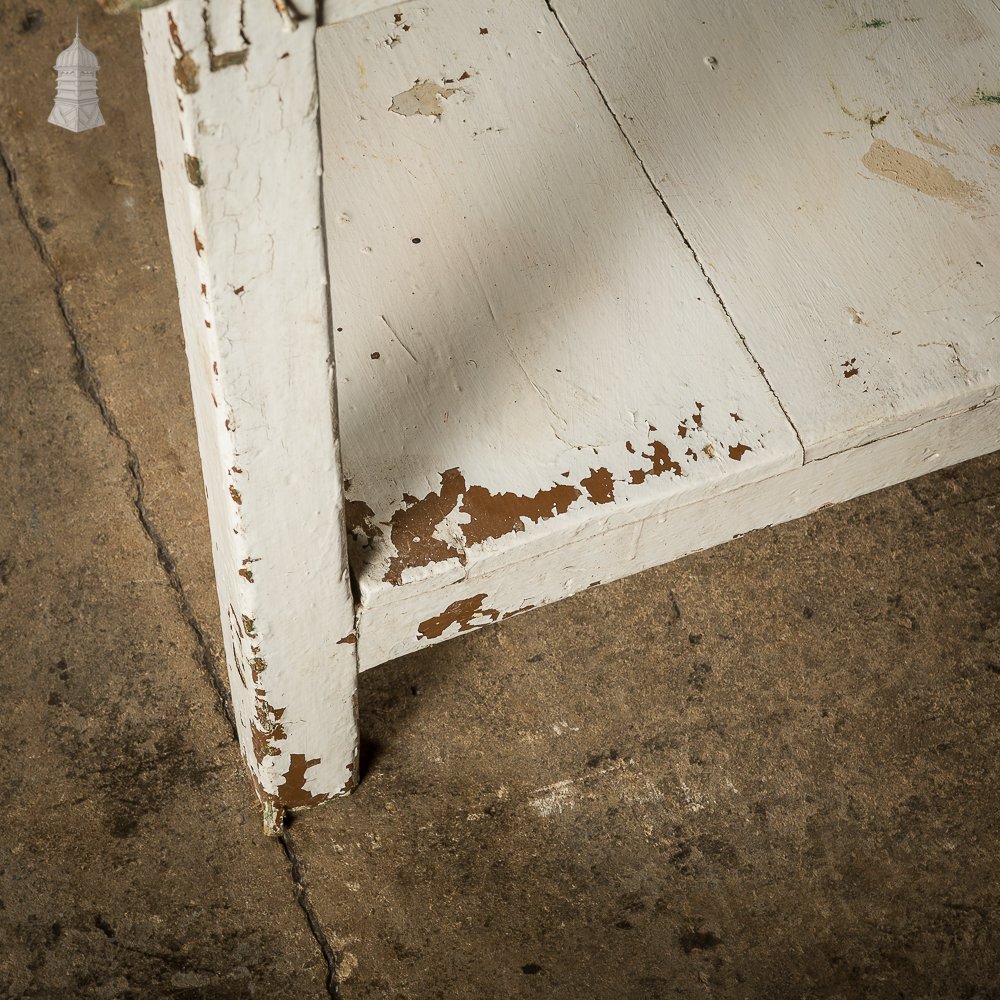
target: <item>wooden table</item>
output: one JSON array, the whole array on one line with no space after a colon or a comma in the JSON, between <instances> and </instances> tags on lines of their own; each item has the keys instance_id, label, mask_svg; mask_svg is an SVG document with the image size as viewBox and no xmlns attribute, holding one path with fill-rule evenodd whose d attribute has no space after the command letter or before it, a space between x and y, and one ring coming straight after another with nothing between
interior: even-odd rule
<instances>
[{"instance_id":1,"label":"wooden table","mask_svg":"<svg viewBox=\"0 0 1000 1000\"><path fill-rule=\"evenodd\" d=\"M148 74L207 485L234 704L267 822L351 788L357 777L356 671L740 534L993 450L1000 444L1000 226L1000 9L988 0L888 0L877 9L844 0L705 5L694 0L507 0L504 5L448 0L375 9L363 0L326 4L327 25L318 27L307 3L298 22L266 0L202 6L175 0L143 13Z\"/></svg>"}]
</instances>

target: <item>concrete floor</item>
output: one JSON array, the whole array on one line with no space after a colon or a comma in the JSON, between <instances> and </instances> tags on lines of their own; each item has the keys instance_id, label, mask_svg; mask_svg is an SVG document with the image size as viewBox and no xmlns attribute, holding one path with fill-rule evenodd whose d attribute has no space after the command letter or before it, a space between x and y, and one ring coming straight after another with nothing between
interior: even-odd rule
<instances>
[{"instance_id":1,"label":"concrete floor","mask_svg":"<svg viewBox=\"0 0 1000 1000\"><path fill-rule=\"evenodd\" d=\"M76 136L45 124L53 90L52 59L70 40L77 5L59 0L33 16L31 2L0 5L0 459L0 691L6 708L0 786L0 996L11 997L657 998L662 997L1000 997L998 718L1000 703L1000 455L994 455L741 540L405 658L363 676L361 706L369 762L358 793L294 821L282 842L265 839L231 733L219 707L219 632L198 459L136 24L80 6L82 39L99 53L104 129Z\"/></svg>"}]
</instances>

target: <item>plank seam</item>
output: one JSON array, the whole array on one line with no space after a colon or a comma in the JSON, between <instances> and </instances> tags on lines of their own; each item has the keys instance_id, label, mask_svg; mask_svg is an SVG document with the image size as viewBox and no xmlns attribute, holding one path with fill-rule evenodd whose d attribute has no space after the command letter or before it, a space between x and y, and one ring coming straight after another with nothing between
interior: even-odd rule
<instances>
[{"instance_id":1,"label":"plank seam","mask_svg":"<svg viewBox=\"0 0 1000 1000\"><path fill-rule=\"evenodd\" d=\"M802 464L806 462L806 450L801 436L782 401L769 381L763 368L733 318L718 289L706 270L697 252L669 206L634 144L628 135L600 85L591 70L588 61L589 57L585 57L570 34L553 4L553 0L545 0L546 5L573 49L607 110L611 116L670 220L697 264L704 278L714 294L725 315L760 374L794 434L799 446Z\"/></svg>"},{"instance_id":2,"label":"plank seam","mask_svg":"<svg viewBox=\"0 0 1000 1000\"><path fill-rule=\"evenodd\" d=\"M963 415L993 404L1000 398L1000 390L996 390L985 399L957 410L930 417L915 424L911 425L862 443L857 444L811 459L810 462L822 462L834 457L894 438L940 421Z\"/></svg>"}]
</instances>

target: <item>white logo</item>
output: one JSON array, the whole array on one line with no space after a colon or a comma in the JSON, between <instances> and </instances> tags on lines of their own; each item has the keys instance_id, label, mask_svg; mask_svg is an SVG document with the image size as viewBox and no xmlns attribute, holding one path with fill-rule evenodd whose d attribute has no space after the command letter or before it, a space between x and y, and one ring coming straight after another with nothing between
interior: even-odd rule
<instances>
[{"instance_id":1,"label":"white logo","mask_svg":"<svg viewBox=\"0 0 1000 1000\"><path fill-rule=\"evenodd\" d=\"M77 20L76 34L72 44L58 55L54 68L57 74L57 86L55 102L47 122L74 132L82 132L105 124L99 107L96 86L96 77L99 65L96 55L84 46L80 40Z\"/></svg>"}]
</instances>

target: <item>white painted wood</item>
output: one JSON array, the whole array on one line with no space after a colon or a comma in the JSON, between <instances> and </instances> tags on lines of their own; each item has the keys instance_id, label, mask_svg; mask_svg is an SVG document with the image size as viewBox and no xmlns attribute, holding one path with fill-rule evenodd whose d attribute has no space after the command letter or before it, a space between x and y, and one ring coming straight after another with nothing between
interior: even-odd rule
<instances>
[{"instance_id":1,"label":"white painted wood","mask_svg":"<svg viewBox=\"0 0 1000 1000\"><path fill-rule=\"evenodd\" d=\"M353 563L364 614L420 593L439 611L450 603L449 588L508 564L517 564L515 588L532 589L532 572L566 545L608 577L627 571L628 551L606 553L597 541L609 526L660 516L665 510L793 468L803 460L796 436L553 17L539 0L517 0L491 8L461 0L438 0L433 4L389 10L320 29L318 36L327 223ZM391 642L369 648L402 651L394 630ZM418 638L404 617L411 647Z\"/></svg>"},{"instance_id":2,"label":"white painted wood","mask_svg":"<svg viewBox=\"0 0 1000 1000\"><path fill-rule=\"evenodd\" d=\"M638 0L616 5L598 0L554 0L552 5L701 260L800 433L810 460L867 442L994 397L1000 378L1000 76L997 71L1000 8L989 0L886 0L876 5L849 0L706 4L697 0Z\"/></svg>"},{"instance_id":3,"label":"white painted wood","mask_svg":"<svg viewBox=\"0 0 1000 1000\"><path fill-rule=\"evenodd\" d=\"M563 25L542 0L512 0L498 8L452 0L375 10L379 0L334 0L317 35L311 7L259 0L203 6L174 0L143 15L147 68L204 465L233 697L242 746L269 820L351 788L357 774L356 671L404 653L741 534L987 452L999 444L995 217L1000 150L990 129L999 12L973 0L939 10L927 0L888 0L879 16L843 0L715 7L641 0L619 7L588 0L553 0ZM346 463L340 468L319 183L318 102L323 116L326 216ZM360 603L355 620L347 568L345 514Z\"/></svg>"},{"instance_id":4,"label":"white painted wood","mask_svg":"<svg viewBox=\"0 0 1000 1000\"><path fill-rule=\"evenodd\" d=\"M143 39L170 237L178 285L208 500L232 697L241 744L270 825L277 826L284 810L307 806L350 789L357 778L356 669L353 608L346 559L320 196L320 159L311 3L299 3L298 30L287 33L272 0L213 5L206 19L201 5L176 0L143 13Z\"/></svg>"},{"instance_id":5,"label":"white painted wood","mask_svg":"<svg viewBox=\"0 0 1000 1000\"><path fill-rule=\"evenodd\" d=\"M323 24L331 24L392 7L398 11L406 10L413 0L403 0L399 3L393 3L386 0L327 0L323 10Z\"/></svg>"},{"instance_id":6,"label":"white painted wood","mask_svg":"<svg viewBox=\"0 0 1000 1000\"><path fill-rule=\"evenodd\" d=\"M396 603L362 608L358 622L360 667L363 671L395 657L507 617L571 595L597 583L604 583L728 541L758 528L789 521L821 508L964 461L995 449L1000 441L1000 402L994 401L961 413L935 419L904 432L687 504L641 521L613 524L582 546L571 543L540 558L488 568L470 579L455 581L442 591L406 591Z\"/></svg>"}]
</instances>

